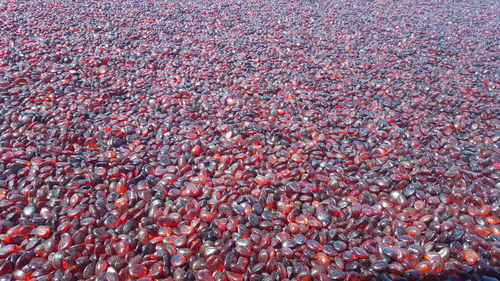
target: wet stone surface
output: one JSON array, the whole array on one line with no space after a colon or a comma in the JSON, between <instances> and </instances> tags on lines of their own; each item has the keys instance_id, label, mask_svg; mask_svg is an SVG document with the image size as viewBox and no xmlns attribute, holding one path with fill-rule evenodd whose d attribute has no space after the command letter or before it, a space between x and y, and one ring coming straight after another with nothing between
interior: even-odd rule
<instances>
[{"instance_id":1,"label":"wet stone surface","mask_svg":"<svg viewBox=\"0 0 500 281\"><path fill-rule=\"evenodd\" d=\"M385 1L285 1L281 0L91 1L0 0L0 280L418 280L497 280L500 255L499 144L498 1Z\"/></svg>"}]
</instances>

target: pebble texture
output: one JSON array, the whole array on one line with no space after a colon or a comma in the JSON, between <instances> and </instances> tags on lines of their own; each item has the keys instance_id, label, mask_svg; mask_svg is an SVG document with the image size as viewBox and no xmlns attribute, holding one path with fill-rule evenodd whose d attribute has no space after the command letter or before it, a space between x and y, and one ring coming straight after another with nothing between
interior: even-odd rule
<instances>
[{"instance_id":1,"label":"pebble texture","mask_svg":"<svg viewBox=\"0 0 500 281\"><path fill-rule=\"evenodd\" d=\"M0 0L0 280L225 280L472 280L495 281L500 263L500 196L498 29L500 5L498 1L290 0L121 0Z\"/></svg>"}]
</instances>

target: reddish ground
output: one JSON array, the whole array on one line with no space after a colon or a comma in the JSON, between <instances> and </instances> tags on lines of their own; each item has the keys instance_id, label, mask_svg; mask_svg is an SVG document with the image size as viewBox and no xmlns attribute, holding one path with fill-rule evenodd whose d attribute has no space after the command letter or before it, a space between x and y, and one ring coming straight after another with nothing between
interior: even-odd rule
<instances>
[{"instance_id":1,"label":"reddish ground","mask_svg":"<svg viewBox=\"0 0 500 281\"><path fill-rule=\"evenodd\" d=\"M500 254L499 147L499 1L428 1L414 0L338 1L228 0L142 1L0 0L0 280L336 280L497 280Z\"/></svg>"}]
</instances>

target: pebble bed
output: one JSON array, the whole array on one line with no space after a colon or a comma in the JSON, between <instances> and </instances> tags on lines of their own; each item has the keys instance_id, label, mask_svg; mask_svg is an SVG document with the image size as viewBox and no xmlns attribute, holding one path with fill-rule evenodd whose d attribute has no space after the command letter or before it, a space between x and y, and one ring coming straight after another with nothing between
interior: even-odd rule
<instances>
[{"instance_id":1,"label":"pebble bed","mask_svg":"<svg viewBox=\"0 0 500 281\"><path fill-rule=\"evenodd\" d=\"M289 0L121 0L0 0L0 280L70 281L75 280L201 280L205 281L338 280L457 280L494 281L499 279L500 253L500 160L499 43L500 1L347 0Z\"/></svg>"}]
</instances>

